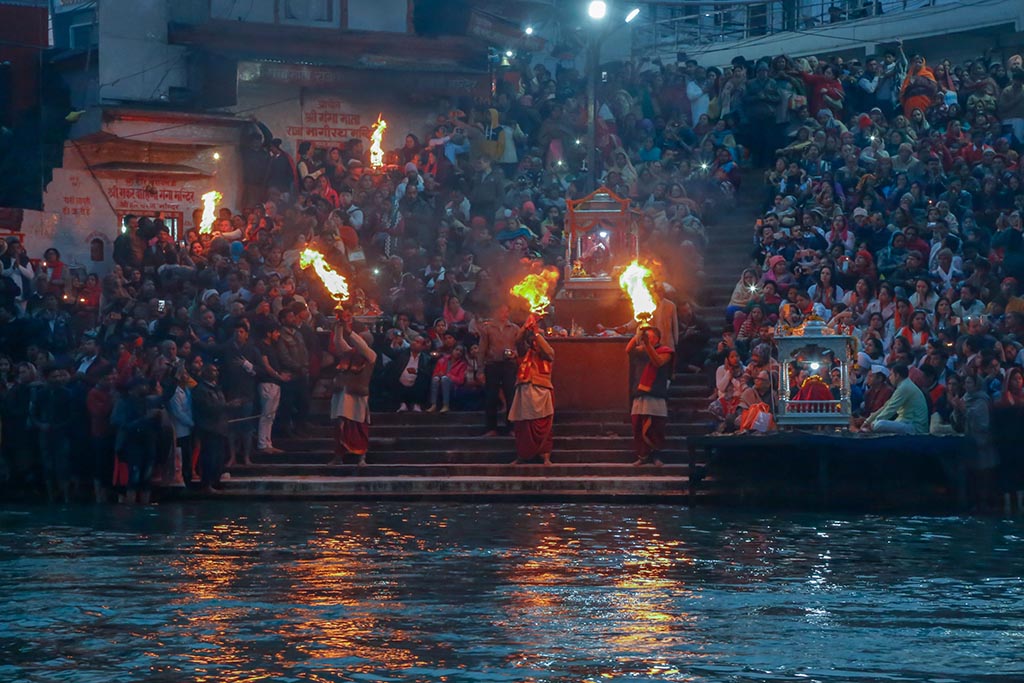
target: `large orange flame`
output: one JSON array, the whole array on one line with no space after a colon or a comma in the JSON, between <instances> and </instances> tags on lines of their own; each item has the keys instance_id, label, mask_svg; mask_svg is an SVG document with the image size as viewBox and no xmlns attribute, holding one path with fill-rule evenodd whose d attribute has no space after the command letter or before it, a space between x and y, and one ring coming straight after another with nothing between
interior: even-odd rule
<instances>
[{"instance_id":1,"label":"large orange flame","mask_svg":"<svg viewBox=\"0 0 1024 683\"><path fill-rule=\"evenodd\" d=\"M370 164L372 168L376 169L383 166L384 152L382 148L383 134L387 127L387 123L382 118L382 114L379 114L377 122L373 126L373 132L371 136L370 159Z\"/></svg>"},{"instance_id":2,"label":"large orange flame","mask_svg":"<svg viewBox=\"0 0 1024 683\"><path fill-rule=\"evenodd\" d=\"M348 284L345 278L330 267L322 253L312 248L306 248L301 252L299 262L301 268L305 269L312 265L315 271L327 290L336 301L341 302L349 298Z\"/></svg>"},{"instance_id":3,"label":"large orange flame","mask_svg":"<svg viewBox=\"0 0 1024 683\"><path fill-rule=\"evenodd\" d=\"M637 322L649 322L653 317L656 307L655 301L646 281L652 274L651 270L639 264L635 259L621 274L619 280L619 285L627 294L631 301L634 317Z\"/></svg>"},{"instance_id":4,"label":"large orange flame","mask_svg":"<svg viewBox=\"0 0 1024 683\"><path fill-rule=\"evenodd\" d=\"M557 282L559 275L558 269L549 266L538 274L531 273L509 290L511 294L526 300L532 314L543 315L551 302L548 294Z\"/></svg>"},{"instance_id":5,"label":"large orange flame","mask_svg":"<svg viewBox=\"0 0 1024 683\"><path fill-rule=\"evenodd\" d=\"M207 233L211 232L213 224L216 220L216 207L218 202L222 199L222 195L218 192L214 190L202 195L203 209L199 232L202 233Z\"/></svg>"}]
</instances>

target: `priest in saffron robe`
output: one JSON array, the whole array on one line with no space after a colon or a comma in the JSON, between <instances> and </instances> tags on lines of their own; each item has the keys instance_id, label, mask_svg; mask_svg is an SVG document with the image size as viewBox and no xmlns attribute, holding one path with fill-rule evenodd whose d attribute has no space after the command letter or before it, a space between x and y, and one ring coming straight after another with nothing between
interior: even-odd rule
<instances>
[{"instance_id":1,"label":"priest in saffron robe","mask_svg":"<svg viewBox=\"0 0 1024 683\"><path fill-rule=\"evenodd\" d=\"M346 321L340 316L332 341L332 350L339 359L331 404L331 419L336 421L336 440L335 457L330 464L341 465L344 454L358 455L358 465L365 465L369 444L370 413L368 400L370 383L377 355L362 334L352 332L350 315Z\"/></svg>"},{"instance_id":2,"label":"priest in saffron robe","mask_svg":"<svg viewBox=\"0 0 1024 683\"><path fill-rule=\"evenodd\" d=\"M659 328L641 326L625 348L631 362L631 376L633 380L631 417L636 458L633 465L663 464L657 454L665 445L668 410L667 398L673 363L674 350L663 344Z\"/></svg>"},{"instance_id":3,"label":"priest in saffron robe","mask_svg":"<svg viewBox=\"0 0 1024 683\"><path fill-rule=\"evenodd\" d=\"M517 337L521 360L517 372L516 386L509 413L508 420L513 423L516 448L516 458L512 464L521 464L540 457L544 465L551 465L550 455L553 445L552 437L554 406L551 374L554 357L554 351L538 329L537 318L532 314L527 322L519 331Z\"/></svg>"}]
</instances>

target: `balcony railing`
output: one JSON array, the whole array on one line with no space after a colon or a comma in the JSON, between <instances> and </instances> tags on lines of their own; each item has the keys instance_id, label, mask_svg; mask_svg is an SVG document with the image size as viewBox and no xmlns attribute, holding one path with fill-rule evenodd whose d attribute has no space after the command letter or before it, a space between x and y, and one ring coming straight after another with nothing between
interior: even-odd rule
<instances>
[{"instance_id":1,"label":"balcony railing","mask_svg":"<svg viewBox=\"0 0 1024 683\"><path fill-rule=\"evenodd\" d=\"M638 56L646 56L698 51L700 47L790 32L797 33L812 31L823 27L942 5L952 5L956 0L804 0L784 1L779 0L772 2L752 2L741 5L722 6L713 4L669 7L652 5L646 21L636 25L633 36L633 49Z\"/></svg>"}]
</instances>

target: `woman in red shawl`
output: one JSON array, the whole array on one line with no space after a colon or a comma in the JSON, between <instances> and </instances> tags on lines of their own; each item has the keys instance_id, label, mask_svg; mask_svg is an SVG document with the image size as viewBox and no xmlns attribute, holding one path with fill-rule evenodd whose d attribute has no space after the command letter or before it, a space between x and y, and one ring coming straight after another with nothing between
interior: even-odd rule
<instances>
[{"instance_id":1,"label":"woman in red shawl","mask_svg":"<svg viewBox=\"0 0 1024 683\"><path fill-rule=\"evenodd\" d=\"M903 106L904 115L909 119L914 109L918 108L926 112L939 89L934 73L926 64L924 57L920 55L914 55L900 91L900 101Z\"/></svg>"},{"instance_id":2,"label":"woman in red shawl","mask_svg":"<svg viewBox=\"0 0 1024 683\"><path fill-rule=\"evenodd\" d=\"M815 118L822 108L829 108L837 118L841 117L845 98L845 94L842 84L838 79L834 68L829 65L824 67L820 74L808 73L799 73L800 78L804 81L808 95L809 113Z\"/></svg>"},{"instance_id":3,"label":"woman in red shawl","mask_svg":"<svg viewBox=\"0 0 1024 683\"><path fill-rule=\"evenodd\" d=\"M1024 405L1024 374L1020 368L1014 367L1009 370L1005 379L1002 393L997 403L1000 406L1020 406Z\"/></svg>"},{"instance_id":4,"label":"woman in red shawl","mask_svg":"<svg viewBox=\"0 0 1024 683\"><path fill-rule=\"evenodd\" d=\"M855 277L867 279L871 283L877 282L877 271L872 254L864 248L856 252L852 270L852 273Z\"/></svg>"}]
</instances>

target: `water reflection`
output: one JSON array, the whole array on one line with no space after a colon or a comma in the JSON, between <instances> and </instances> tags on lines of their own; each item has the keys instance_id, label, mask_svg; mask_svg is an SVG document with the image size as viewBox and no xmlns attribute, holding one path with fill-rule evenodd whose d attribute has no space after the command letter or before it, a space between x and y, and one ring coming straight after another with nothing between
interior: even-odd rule
<instances>
[{"instance_id":1,"label":"water reflection","mask_svg":"<svg viewBox=\"0 0 1024 683\"><path fill-rule=\"evenodd\" d=\"M0 510L0 680L97 682L145 681L492 681L560 683L591 681L950 681L1016 680L1024 678L1020 655L1024 648L1024 528L1019 522L963 519L716 516L663 507L236 504L130 510Z\"/></svg>"}]
</instances>

